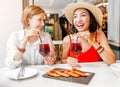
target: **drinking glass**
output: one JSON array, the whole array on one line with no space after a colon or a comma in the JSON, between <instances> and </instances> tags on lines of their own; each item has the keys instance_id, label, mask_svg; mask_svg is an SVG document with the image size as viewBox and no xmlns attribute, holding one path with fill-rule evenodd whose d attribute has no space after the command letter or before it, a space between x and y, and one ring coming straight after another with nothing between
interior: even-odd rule
<instances>
[{"instance_id":1,"label":"drinking glass","mask_svg":"<svg viewBox=\"0 0 120 87\"><path fill-rule=\"evenodd\" d=\"M75 67L79 67L78 62L78 54L82 51L82 47L81 44L78 39L77 35L75 35L77 34L73 35L71 47L72 52L76 55L76 60L77 58L76 62Z\"/></svg>"},{"instance_id":2,"label":"drinking glass","mask_svg":"<svg viewBox=\"0 0 120 87\"><path fill-rule=\"evenodd\" d=\"M39 52L42 56L47 57L48 56L50 52L50 48L48 39L46 38L45 37L43 33L40 37L40 41L41 43L39 45Z\"/></svg>"}]
</instances>

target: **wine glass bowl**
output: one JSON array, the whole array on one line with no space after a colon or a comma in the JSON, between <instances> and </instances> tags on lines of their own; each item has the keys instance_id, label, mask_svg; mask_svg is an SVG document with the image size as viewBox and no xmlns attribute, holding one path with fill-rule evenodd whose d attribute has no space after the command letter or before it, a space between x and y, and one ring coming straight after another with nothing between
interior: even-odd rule
<instances>
[{"instance_id":1,"label":"wine glass bowl","mask_svg":"<svg viewBox=\"0 0 120 87\"><path fill-rule=\"evenodd\" d=\"M72 52L76 55L78 55L82 50L81 43L74 43L76 42L72 43Z\"/></svg>"},{"instance_id":2,"label":"wine glass bowl","mask_svg":"<svg viewBox=\"0 0 120 87\"><path fill-rule=\"evenodd\" d=\"M50 49L49 44L45 43L46 44L42 43L39 45L39 52L42 56L46 57L50 52Z\"/></svg>"}]
</instances>

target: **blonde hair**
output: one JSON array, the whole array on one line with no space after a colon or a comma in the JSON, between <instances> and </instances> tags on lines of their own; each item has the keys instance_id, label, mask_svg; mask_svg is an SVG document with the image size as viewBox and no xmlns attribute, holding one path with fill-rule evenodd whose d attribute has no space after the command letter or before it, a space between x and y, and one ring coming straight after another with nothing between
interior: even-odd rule
<instances>
[{"instance_id":1,"label":"blonde hair","mask_svg":"<svg viewBox=\"0 0 120 87\"><path fill-rule=\"evenodd\" d=\"M32 5L28 5L30 6L27 6L24 10L22 14L21 21L24 27L27 28L29 27L28 20L29 19L33 17L35 15L37 15L43 13L45 14L44 10L41 8L37 6Z\"/></svg>"}]
</instances>

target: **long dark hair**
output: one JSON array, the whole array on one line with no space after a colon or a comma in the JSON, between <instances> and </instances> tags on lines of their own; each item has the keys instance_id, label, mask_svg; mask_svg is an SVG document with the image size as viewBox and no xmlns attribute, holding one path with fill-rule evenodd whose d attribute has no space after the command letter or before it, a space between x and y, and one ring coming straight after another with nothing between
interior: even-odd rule
<instances>
[{"instance_id":1,"label":"long dark hair","mask_svg":"<svg viewBox=\"0 0 120 87\"><path fill-rule=\"evenodd\" d=\"M90 18L90 24L89 29L90 33L92 33L96 31L99 27L99 25L96 20L92 13L87 9L86 10L88 11ZM72 23L71 27L70 31L71 29L70 33L72 34L75 33L79 32L78 31Z\"/></svg>"}]
</instances>

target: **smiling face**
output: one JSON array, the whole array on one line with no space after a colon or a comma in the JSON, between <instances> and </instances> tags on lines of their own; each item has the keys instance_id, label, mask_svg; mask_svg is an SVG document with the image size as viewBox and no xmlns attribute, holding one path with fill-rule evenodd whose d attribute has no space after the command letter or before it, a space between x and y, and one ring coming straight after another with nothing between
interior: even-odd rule
<instances>
[{"instance_id":1,"label":"smiling face","mask_svg":"<svg viewBox=\"0 0 120 87\"><path fill-rule=\"evenodd\" d=\"M40 29L41 31L44 25L45 19L45 14L44 13L40 13L40 14L32 16L29 20L28 23L29 21L29 28L32 29L36 29L40 31Z\"/></svg>"},{"instance_id":2,"label":"smiling face","mask_svg":"<svg viewBox=\"0 0 120 87\"><path fill-rule=\"evenodd\" d=\"M78 31L78 32L87 31L89 30L90 22L90 18L89 13L86 9L80 8L76 10L73 15L73 23L74 25Z\"/></svg>"}]
</instances>

